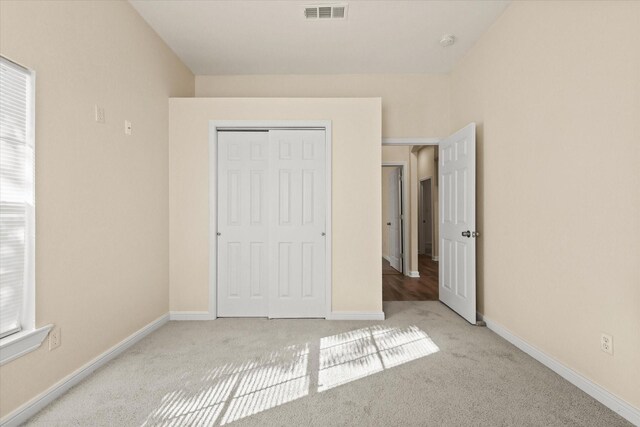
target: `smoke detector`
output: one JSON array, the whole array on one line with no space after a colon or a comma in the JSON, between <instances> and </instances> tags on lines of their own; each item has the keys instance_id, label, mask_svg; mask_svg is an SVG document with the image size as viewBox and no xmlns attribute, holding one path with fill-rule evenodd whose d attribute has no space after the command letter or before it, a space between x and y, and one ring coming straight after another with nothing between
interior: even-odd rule
<instances>
[{"instance_id":1,"label":"smoke detector","mask_svg":"<svg viewBox=\"0 0 640 427\"><path fill-rule=\"evenodd\" d=\"M333 20L338 19L343 20L347 18L347 12L348 4L325 4L323 5L310 5L304 7L304 13L305 19L310 20L322 20L329 19Z\"/></svg>"},{"instance_id":2,"label":"smoke detector","mask_svg":"<svg viewBox=\"0 0 640 427\"><path fill-rule=\"evenodd\" d=\"M442 47L446 47L450 46L454 44L456 40L455 36L451 34L446 34L442 36L440 40L440 44Z\"/></svg>"}]
</instances>

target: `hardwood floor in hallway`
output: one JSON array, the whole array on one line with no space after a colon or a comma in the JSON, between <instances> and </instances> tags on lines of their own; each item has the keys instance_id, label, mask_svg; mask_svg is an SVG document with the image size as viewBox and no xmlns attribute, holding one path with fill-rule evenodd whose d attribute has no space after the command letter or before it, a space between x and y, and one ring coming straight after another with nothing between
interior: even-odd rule
<instances>
[{"instance_id":1,"label":"hardwood floor in hallway","mask_svg":"<svg viewBox=\"0 0 640 427\"><path fill-rule=\"evenodd\" d=\"M418 258L420 278L411 278L406 276L392 268L387 260L383 259L382 269L383 297L383 301L438 301L438 263L432 260L430 256L420 254Z\"/></svg>"}]
</instances>

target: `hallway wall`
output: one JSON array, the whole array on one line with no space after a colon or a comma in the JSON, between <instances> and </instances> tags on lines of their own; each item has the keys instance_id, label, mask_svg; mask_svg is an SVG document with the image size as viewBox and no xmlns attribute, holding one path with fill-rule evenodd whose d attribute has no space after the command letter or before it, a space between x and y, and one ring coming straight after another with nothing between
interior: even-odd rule
<instances>
[{"instance_id":1,"label":"hallway wall","mask_svg":"<svg viewBox=\"0 0 640 427\"><path fill-rule=\"evenodd\" d=\"M412 146L390 146L386 145L381 148L382 154L382 162L405 162L407 166L407 173L404 184L407 188L407 193L409 197L407 205L408 210L407 217L404 222L406 227L408 227L409 241L409 250L408 259L409 271L418 272L418 255L417 251L418 247L417 234L418 195L416 182L418 173L417 166L417 155L414 151Z\"/></svg>"},{"instance_id":2,"label":"hallway wall","mask_svg":"<svg viewBox=\"0 0 640 427\"><path fill-rule=\"evenodd\" d=\"M432 255L436 260L439 256L439 229L438 225L439 217L438 179L437 146L429 146L421 148L418 152L418 181L431 177L432 179L432 189L431 198L433 216L432 221L432 233L434 237L433 253Z\"/></svg>"}]
</instances>

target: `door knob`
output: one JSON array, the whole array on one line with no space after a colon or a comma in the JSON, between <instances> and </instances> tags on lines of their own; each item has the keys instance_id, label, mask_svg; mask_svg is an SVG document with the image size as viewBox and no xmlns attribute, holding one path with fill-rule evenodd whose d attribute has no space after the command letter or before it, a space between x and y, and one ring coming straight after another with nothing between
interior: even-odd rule
<instances>
[{"instance_id":1,"label":"door knob","mask_svg":"<svg viewBox=\"0 0 640 427\"><path fill-rule=\"evenodd\" d=\"M470 238L471 236L471 231L467 230L462 232L462 236L465 237Z\"/></svg>"},{"instance_id":2,"label":"door knob","mask_svg":"<svg viewBox=\"0 0 640 427\"><path fill-rule=\"evenodd\" d=\"M385 225L391 226L391 222L387 222L387 224Z\"/></svg>"}]
</instances>

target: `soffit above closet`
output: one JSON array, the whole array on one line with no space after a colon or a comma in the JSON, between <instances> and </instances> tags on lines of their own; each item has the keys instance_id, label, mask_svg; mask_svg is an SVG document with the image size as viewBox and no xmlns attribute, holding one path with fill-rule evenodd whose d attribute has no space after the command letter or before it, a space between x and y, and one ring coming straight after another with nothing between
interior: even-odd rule
<instances>
[{"instance_id":1,"label":"soffit above closet","mask_svg":"<svg viewBox=\"0 0 640 427\"><path fill-rule=\"evenodd\" d=\"M302 1L208 1L168 0L162 1L130 0L131 4L196 75L237 74L337 74L360 73L447 73L508 6L509 1L387 1L314 2ZM305 19L305 5L347 5L346 19ZM445 48L439 44L443 34L455 34L456 43Z\"/></svg>"}]
</instances>

